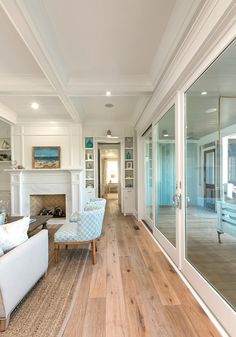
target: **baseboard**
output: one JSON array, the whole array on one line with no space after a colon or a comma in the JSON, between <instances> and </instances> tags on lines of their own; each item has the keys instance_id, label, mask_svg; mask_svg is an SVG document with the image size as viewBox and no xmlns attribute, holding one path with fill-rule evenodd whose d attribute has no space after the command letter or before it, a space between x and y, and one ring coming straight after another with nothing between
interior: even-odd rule
<instances>
[{"instance_id":1,"label":"baseboard","mask_svg":"<svg viewBox=\"0 0 236 337\"><path fill-rule=\"evenodd\" d=\"M150 236L152 239L158 246L167 259L173 267L185 284L187 286L191 293L202 308L208 317L222 336L223 337L230 337L216 318L208 307L195 290L188 281L169 256L160 244L152 234L143 222L144 221L139 221Z\"/></svg>"}]
</instances>

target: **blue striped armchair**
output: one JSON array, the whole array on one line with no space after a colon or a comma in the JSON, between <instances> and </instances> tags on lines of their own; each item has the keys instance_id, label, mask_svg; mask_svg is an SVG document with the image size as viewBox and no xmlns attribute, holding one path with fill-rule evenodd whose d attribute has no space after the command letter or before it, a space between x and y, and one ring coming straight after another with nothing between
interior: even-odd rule
<instances>
[{"instance_id":1,"label":"blue striped armchair","mask_svg":"<svg viewBox=\"0 0 236 337\"><path fill-rule=\"evenodd\" d=\"M83 213L77 213L73 214L70 220L71 222L60 227L58 231L54 235L54 254L55 262L58 263L59 257L60 249L65 247L68 248L68 245L77 245L88 242L91 243L92 251L92 261L94 265L96 262L96 241L101 235L105 209L100 205L92 205L89 209L89 204L87 208Z\"/></svg>"}]
</instances>

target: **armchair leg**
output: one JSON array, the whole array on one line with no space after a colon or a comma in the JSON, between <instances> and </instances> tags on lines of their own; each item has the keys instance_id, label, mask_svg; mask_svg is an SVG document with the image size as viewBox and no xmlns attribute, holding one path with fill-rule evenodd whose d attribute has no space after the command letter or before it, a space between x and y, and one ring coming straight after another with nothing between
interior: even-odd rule
<instances>
[{"instance_id":1,"label":"armchair leg","mask_svg":"<svg viewBox=\"0 0 236 337\"><path fill-rule=\"evenodd\" d=\"M4 332L7 328L9 324L10 318L10 314L6 317L8 318L2 319L0 319L0 332Z\"/></svg>"},{"instance_id":2,"label":"armchair leg","mask_svg":"<svg viewBox=\"0 0 236 337\"><path fill-rule=\"evenodd\" d=\"M92 262L95 266L96 262L96 240L94 240L91 242L92 254Z\"/></svg>"},{"instance_id":3,"label":"armchair leg","mask_svg":"<svg viewBox=\"0 0 236 337\"><path fill-rule=\"evenodd\" d=\"M55 263L58 263L59 259L59 245L58 244L54 244L54 259Z\"/></svg>"}]
</instances>

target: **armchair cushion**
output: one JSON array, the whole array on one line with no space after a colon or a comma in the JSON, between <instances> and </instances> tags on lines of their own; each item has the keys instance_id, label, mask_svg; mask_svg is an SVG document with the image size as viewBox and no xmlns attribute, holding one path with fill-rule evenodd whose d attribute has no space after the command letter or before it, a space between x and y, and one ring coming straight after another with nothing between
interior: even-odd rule
<instances>
[{"instance_id":1,"label":"armchair cushion","mask_svg":"<svg viewBox=\"0 0 236 337\"><path fill-rule=\"evenodd\" d=\"M97 209L91 210L83 212L79 214L79 218L77 223L72 223L63 225L54 235L54 242L77 242L88 241L93 240L97 238L101 235L103 219L104 210L101 206Z\"/></svg>"}]
</instances>

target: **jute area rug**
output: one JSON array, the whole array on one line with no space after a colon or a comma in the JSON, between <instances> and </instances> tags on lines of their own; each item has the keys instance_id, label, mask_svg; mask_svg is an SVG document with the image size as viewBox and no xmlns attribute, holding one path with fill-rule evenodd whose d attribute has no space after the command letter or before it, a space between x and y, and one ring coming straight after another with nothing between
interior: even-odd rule
<instances>
[{"instance_id":1,"label":"jute area rug","mask_svg":"<svg viewBox=\"0 0 236 337\"><path fill-rule=\"evenodd\" d=\"M54 337L61 336L65 326L73 304L73 299L78 289L88 255L89 254L88 245L83 246L83 248L68 249L67 251L62 250L59 263L55 266L53 259L53 235L60 225L51 225L49 231L49 267L47 276L39 281L11 314L10 324L6 332L0 333L0 337Z\"/></svg>"}]
</instances>

